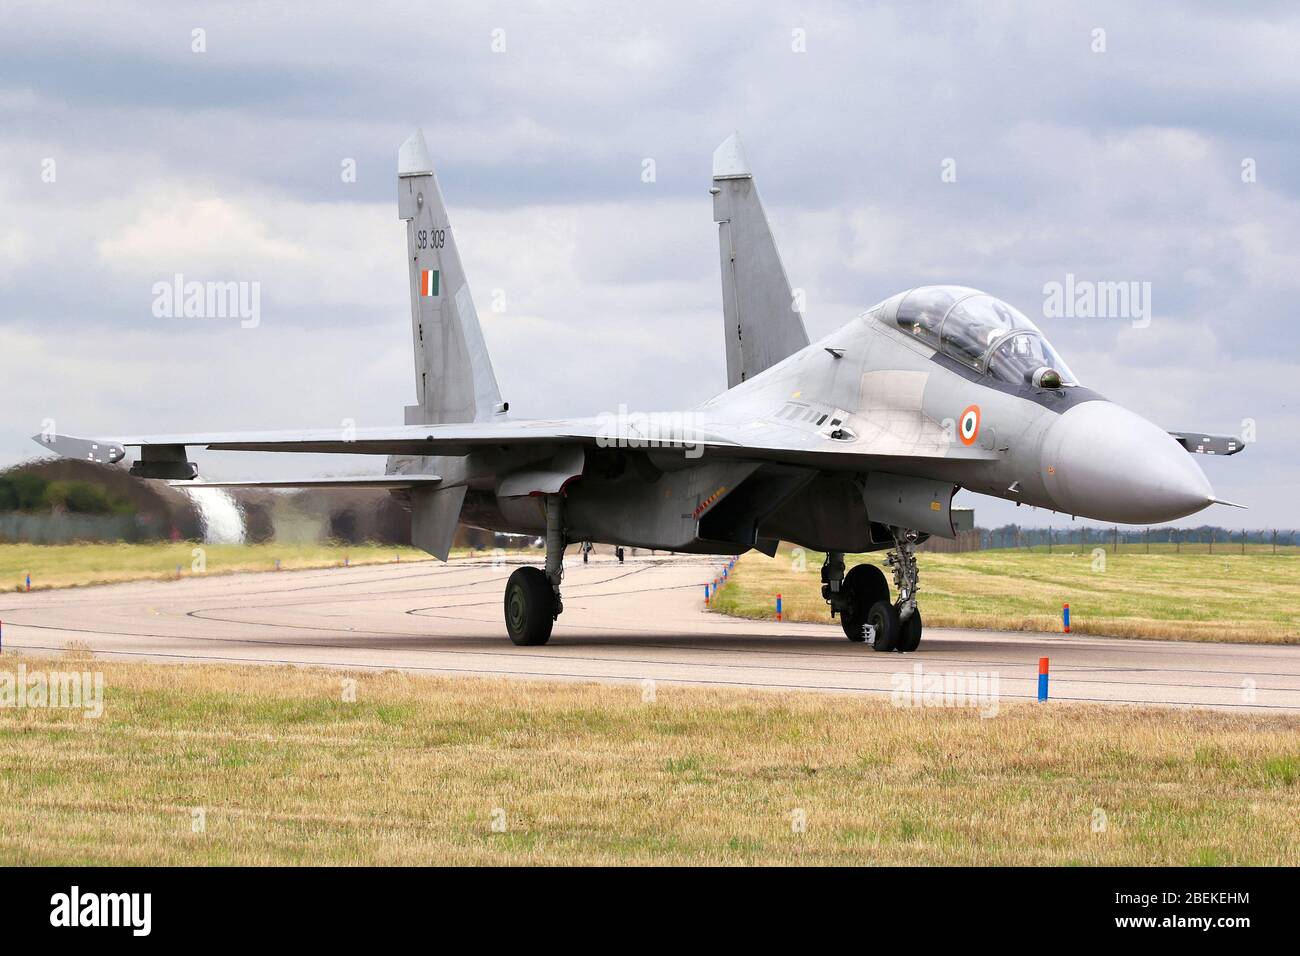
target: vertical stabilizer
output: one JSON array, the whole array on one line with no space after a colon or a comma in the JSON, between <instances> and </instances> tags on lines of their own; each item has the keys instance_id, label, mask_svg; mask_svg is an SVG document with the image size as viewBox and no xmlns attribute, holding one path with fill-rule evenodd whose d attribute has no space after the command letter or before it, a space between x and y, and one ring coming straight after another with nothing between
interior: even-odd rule
<instances>
[{"instance_id":1,"label":"vertical stabilizer","mask_svg":"<svg viewBox=\"0 0 1300 956\"><path fill-rule=\"evenodd\" d=\"M457 249L456 242L423 133L418 130L401 145L398 156L398 217L406 221L417 403L407 410L407 424L482 421L505 411Z\"/></svg>"},{"instance_id":2,"label":"vertical stabilizer","mask_svg":"<svg viewBox=\"0 0 1300 956\"><path fill-rule=\"evenodd\" d=\"M796 310L793 294L737 134L732 135L713 154L713 175L714 219L719 225L719 235L728 382L730 388L768 368L809 344L801 312Z\"/></svg>"},{"instance_id":3,"label":"vertical stabilizer","mask_svg":"<svg viewBox=\"0 0 1300 956\"><path fill-rule=\"evenodd\" d=\"M416 404L405 409L405 424L484 421L506 413L457 249L455 238L424 136L418 129L398 149L398 214L407 226L407 257L416 386ZM448 559L467 489L462 485L415 489L405 498L412 513L412 543L442 560ZM463 472L463 462L435 457L390 456L386 470L388 474L453 474Z\"/></svg>"}]
</instances>

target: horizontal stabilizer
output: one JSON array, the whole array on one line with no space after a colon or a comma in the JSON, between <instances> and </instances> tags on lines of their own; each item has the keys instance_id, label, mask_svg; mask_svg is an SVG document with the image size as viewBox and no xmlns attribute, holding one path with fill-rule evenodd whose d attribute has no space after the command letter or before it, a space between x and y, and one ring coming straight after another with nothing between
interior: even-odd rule
<instances>
[{"instance_id":1,"label":"horizontal stabilizer","mask_svg":"<svg viewBox=\"0 0 1300 956\"><path fill-rule=\"evenodd\" d=\"M408 489L435 485L443 480L440 476L426 475L396 475L379 475L292 479L225 481L177 481L169 482L171 486L193 488L198 487L221 488L349 488Z\"/></svg>"}]
</instances>

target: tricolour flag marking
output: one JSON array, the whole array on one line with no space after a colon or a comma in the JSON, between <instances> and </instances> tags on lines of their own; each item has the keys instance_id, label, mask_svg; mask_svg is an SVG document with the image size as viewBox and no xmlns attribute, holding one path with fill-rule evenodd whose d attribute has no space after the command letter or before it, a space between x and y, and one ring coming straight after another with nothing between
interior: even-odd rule
<instances>
[{"instance_id":1,"label":"tricolour flag marking","mask_svg":"<svg viewBox=\"0 0 1300 956\"><path fill-rule=\"evenodd\" d=\"M439 274L438 270L421 270L421 295L427 297L437 296L439 293Z\"/></svg>"}]
</instances>

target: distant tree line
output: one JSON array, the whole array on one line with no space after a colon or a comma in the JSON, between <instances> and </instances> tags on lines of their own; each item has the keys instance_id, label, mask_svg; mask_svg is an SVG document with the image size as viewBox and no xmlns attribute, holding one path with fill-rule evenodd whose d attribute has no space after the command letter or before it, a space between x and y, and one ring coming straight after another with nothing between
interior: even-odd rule
<instances>
[{"instance_id":1,"label":"distant tree line","mask_svg":"<svg viewBox=\"0 0 1300 956\"><path fill-rule=\"evenodd\" d=\"M1234 529L1205 525L1193 528L1153 527L1148 528L1079 526L1060 528L1037 528L1008 524L994 529L976 528L981 548L1080 547L1129 547L1137 549L1146 545L1201 546L1207 547L1249 544L1294 547L1297 543L1297 529Z\"/></svg>"},{"instance_id":2,"label":"distant tree line","mask_svg":"<svg viewBox=\"0 0 1300 956\"><path fill-rule=\"evenodd\" d=\"M49 480L37 474L18 472L0 474L0 512L17 511L35 513L42 513L60 510L74 513L96 515L121 514L134 514L136 509L130 501L117 497L100 484L83 480Z\"/></svg>"}]
</instances>

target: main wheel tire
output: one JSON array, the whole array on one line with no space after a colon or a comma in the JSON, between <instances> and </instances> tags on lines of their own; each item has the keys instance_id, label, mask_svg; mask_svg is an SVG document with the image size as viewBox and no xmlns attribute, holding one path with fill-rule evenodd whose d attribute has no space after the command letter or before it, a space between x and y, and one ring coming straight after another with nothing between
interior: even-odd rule
<instances>
[{"instance_id":1,"label":"main wheel tire","mask_svg":"<svg viewBox=\"0 0 1300 956\"><path fill-rule=\"evenodd\" d=\"M840 589L849 596L849 607L840 614L841 624L846 636L851 641L864 642L863 628L867 621L867 613L877 601L889 601L889 588L883 572L875 565L861 564L851 569L844 578Z\"/></svg>"},{"instance_id":2,"label":"main wheel tire","mask_svg":"<svg viewBox=\"0 0 1300 956\"><path fill-rule=\"evenodd\" d=\"M555 593L545 573L539 568L527 566L516 569L508 580L505 592L504 605L506 625L511 641L518 646L541 646L548 642L555 619Z\"/></svg>"},{"instance_id":3,"label":"main wheel tire","mask_svg":"<svg viewBox=\"0 0 1300 956\"><path fill-rule=\"evenodd\" d=\"M873 629L874 635L872 646L876 652L887 652L895 649L899 635L900 628L897 609L887 599L876 602L869 610L867 616L867 624Z\"/></svg>"},{"instance_id":4,"label":"main wheel tire","mask_svg":"<svg viewBox=\"0 0 1300 956\"><path fill-rule=\"evenodd\" d=\"M904 621L900 621L899 634L895 649L900 652L912 652L917 650L922 636L922 620L919 608L914 608L912 614Z\"/></svg>"}]
</instances>

